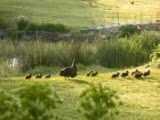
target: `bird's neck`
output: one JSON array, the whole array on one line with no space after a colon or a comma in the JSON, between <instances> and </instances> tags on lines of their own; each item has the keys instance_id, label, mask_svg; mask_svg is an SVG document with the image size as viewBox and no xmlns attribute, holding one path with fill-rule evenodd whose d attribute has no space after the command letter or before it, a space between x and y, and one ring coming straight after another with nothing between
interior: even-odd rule
<instances>
[{"instance_id":1,"label":"bird's neck","mask_svg":"<svg viewBox=\"0 0 160 120\"><path fill-rule=\"evenodd\" d=\"M72 66L72 67L77 68L75 61L73 61Z\"/></svg>"}]
</instances>

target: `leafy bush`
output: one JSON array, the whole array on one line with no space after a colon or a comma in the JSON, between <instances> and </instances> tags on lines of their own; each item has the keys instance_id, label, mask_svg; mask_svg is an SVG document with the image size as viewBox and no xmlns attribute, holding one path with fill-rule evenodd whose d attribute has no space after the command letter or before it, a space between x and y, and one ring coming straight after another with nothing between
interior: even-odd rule
<instances>
[{"instance_id":1,"label":"leafy bush","mask_svg":"<svg viewBox=\"0 0 160 120\"><path fill-rule=\"evenodd\" d=\"M17 24L18 30L24 30L27 26L29 23L29 21L27 17L21 15L15 18Z\"/></svg>"},{"instance_id":2,"label":"leafy bush","mask_svg":"<svg viewBox=\"0 0 160 120\"><path fill-rule=\"evenodd\" d=\"M55 91L54 91L52 86L45 84L23 84L23 87L21 87L17 89L15 89L8 93L4 91L0 91L0 119L5 120L11 119L12 118L14 120L45 120L43 119L48 120L53 119L59 117L55 115L54 116L53 109L57 108L56 107L57 103L61 102L60 98L58 96Z\"/></svg>"},{"instance_id":3,"label":"leafy bush","mask_svg":"<svg viewBox=\"0 0 160 120\"><path fill-rule=\"evenodd\" d=\"M11 24L9 20L7 20L0 16L0 30L4 30L9 28L10 26L11 28Z\"/></svg>"},{"instance_id":4,"label":"leafy bush","mask_svg":"<svg viewBox=\"0 0 160 120\"><path fill-rule=\"evenodd\" d=\"M34 31L38 31L39 29L39 25L34 23L31 23L27 25L26 30Z\"/></svg>"},{"instance_id":5,"label":"leafy bush","mask_svg":"<svg viewBox=\"0 0 160 120\"><path fill-rule=\"evenodd\" d=\"M152 66L159 68L160 68L160 43L159 45L155 50L154 48L153 52L150 57L151 57L152 61L151 62Z\"/></svg>"},{"instance_id":6,"label":"leafy bush","mask_svg":"<svg viewBox=\"0 0 160 120\"><path fill-rule=\"evenodd\" d=\"M52 32L56 32L60 33L65 32L68 30L66 26L62 24L57 24L45 23L39 24L32 23L28 24L28 26L26 28L26 30L37 31L45 31Z\"/></svg>"},{"instance_id":7,"label":"leafy bush","mask_svg":"<svg viewBox=\"0 0 160 120\"><path fill-rule=\"evenodd\" d=\"M116 91L106 86L104 88L100 83L98 87L94 86L96 85L90 84L90 87L83 91L81 95L79 96L83 99L82 100L80 103L84 117L87 120L98 120L102 119L107 120L113 119L118 113L118 108L117 110L118 104L119 106L121 102L119 98L116 94Z\"/></svg>"},{"instance_id":8,"label":"leafy bush","mask_svg":"<svg viewBox=\"0 0 160 120\"><path fill-rule=\"evenodd\" d=\"M45 119L49 120L53 117L56 117L51 114L52 110L56 108L56 104L59 102L61 102L60 99L56 93L53 89L53 87L46 84L27 84L29 85L25 85L25 87L23 87L17 90L16 93L21 100L21 102L20 102L23 110L25 111L25 114L23 114L23 119L38 120L43 119L41 120Z\"/></svg>"},{"instance_id":9,"label":"leafy bush","mask_svg":"<svg viewBox=\"0 0 160 120\"><path fill-rule=\"evenodd\" d=\"M18 111L20 107L18 100L13 96L2 90L0 90L0 120L8 120L12 118L12 120L17 120L15 119L19 118L19 113Z\"/></svg>"},{"instance_id":10,"label":"leafy bush","mask_svg":"<svg viewBox=\"0 0 160 120\"><path fill-rule=\"evenodd\" d=\"M130 36L135 34L136 33L140 33L141 31L137 26L133 25L125 25L121 26L118 30L119 30L119 36L122 37L130 37Z\"/></svg>"}]
</instances>

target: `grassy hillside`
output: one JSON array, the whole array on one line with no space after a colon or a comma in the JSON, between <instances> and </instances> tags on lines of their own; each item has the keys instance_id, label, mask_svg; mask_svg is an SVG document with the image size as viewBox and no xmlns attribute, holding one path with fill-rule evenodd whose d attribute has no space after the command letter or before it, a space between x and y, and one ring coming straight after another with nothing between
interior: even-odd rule
<instances>
[{"instance_id":1,"label":"grassy hillside","mask_svg":"<svg viewBox=\"0 0 160 120\"><path fill-rule=\"evenodd\" d=\"M70 26L89 26L105 24L117 24L119 20L120 23L135 22L154 21L156 18L157 20L160 15L160 1L158 0L135 0L135 2L133 6L128 0L119 0L117 3L117 0L98 0L98 2L92 7L90 7L88 3L87 3L82 0L29 0L0 0L0 15L3 15L10 18L10 17L14 17L18 15L23 15L27 16L35 22L43 22L56 23L58 22L63 23Z\"/></svg>"},{"instance_id":2,"label":"grassy hillside","mask_svg":"<svg viewBox=\"0 0 160 120\"><path fill-rule=\"evenodd\" d=\"M91 83L95 84L101 83L104 85L108 85L115 89L118 93L123 102L123 104L120 109L120 113L118 119L119 120L158 120L160 115L160 104L159 100L160 96L159 92L160 88L160 79L159 70L157 69L151 69L151 76L146 77L138 80L134 78L130 75L126 78L122 78L120 77L116 79L110 79L111 75L115 70L106 69L99 67L94 66L88 68L87 67L85 71L79 71L77 77L73 79L67 80L54 74L51 79L45 79L35 80L37 79L33 78L30 80L25 81L24 77L6 78L1 78L0 81L0 88L7 90L12 90L13 88L17 88L21 84L29 83L31 82L36 84L38 82L45 84L49 84L53 85L56 90L61 98L62 98L64 102L58 106L58 107L54 112L58 115L64 120L77 120L82 115L77 111L79 107L79 96L82 91L89 85L86 84ZM85 77L84 74L85 73L90 69L94 70L98 70L99 74L100 73L97 77L93 78L89 77ZM147 70L143 67L139 67L138 69L143 71ZM129 69L130 72L135 69ZM120 70L121 73L124 70Z\"/></svg>"}]
</instances>

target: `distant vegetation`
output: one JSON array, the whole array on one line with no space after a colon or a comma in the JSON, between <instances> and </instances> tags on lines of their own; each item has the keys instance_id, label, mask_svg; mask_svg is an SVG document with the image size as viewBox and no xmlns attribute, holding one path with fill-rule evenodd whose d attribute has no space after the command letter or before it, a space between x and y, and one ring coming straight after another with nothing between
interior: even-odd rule
<instances>
[{"instance_id":1,"label":"distant vegetation","mask_svg":"<svg viewBox=\"0 0 160 120\"><path fill-rule=\"evenodd\" d=\"M10 27L11 27L10 21L5 19L1 16L0 17L0 30L4 30Z\"/></svg>"},{"instance_id":2,"label":"distant vegetation","mask_svg":"<svg viewBox=\"0 0 160 120\"><path fill-rule=\"evenodd\" d=\"M141 31L142 30L135 25L130 25L132 24L128 25L124 25L122 26L118 29L119 33L119 37L129 37L135 34L139 34Z\"/></svg>"},{"instance_id":3,"label":"distant vegetation","mask_svg":"<svg viewBox=\"0 0 160 120\"><path fill-rule=\"evenodd\" d=\"M34 68L38 66L67 66L71 64L72 60L76 58L80 64L85 65L99 65L110 68L121 68L133 66L137 66L145 63L149 61L150 59L150 53L151 55L153 49L160 43L160 36L157 34L150 32L152 33L146 32L148 33L143 33L139 35L135 35L129 38L120 38L116 39L116 38L109 40L98 40L93 42L92 44L87 42L78 43L75 39L71 42L62 42L54 43L39 41L16 41L4 40L0 41L0 57L1 61L6 62L4 63L11 61L15 57L18 61L19 65L19 69L20 69L25 72L30 69ZM2 66L6 66L3 62ZM2 69L1 72L3 71Z\"/></svg>"},{"instance_id":4,"label":"distant vegetation","mask_svg":"<svg viewBox=\"0 0 160 120\"><path fill-rule=\"evenodd\" d=\"M155 48L157 49L154 49L152 54L151 55L152 63L151 61L152 66L159 68L160 68L160 44Z\"/></svg>"},{"instance_id":5,"label":"distant vegetation","mask_svg":"<svg viewBox=\"0 0 160 120\"><path fill-rule=\"evenodd\" d=\"M17 17L13 20L14 19L5 19L4 17L0 16L0 30L16 30L31 31L44 31L58 33L63 33L68 31L69 29L68 27L63 24L59 23L55 24L51 23L43 23L39 24L31 22L27 17L21 15Z\"/></svg>"}]
</instances>

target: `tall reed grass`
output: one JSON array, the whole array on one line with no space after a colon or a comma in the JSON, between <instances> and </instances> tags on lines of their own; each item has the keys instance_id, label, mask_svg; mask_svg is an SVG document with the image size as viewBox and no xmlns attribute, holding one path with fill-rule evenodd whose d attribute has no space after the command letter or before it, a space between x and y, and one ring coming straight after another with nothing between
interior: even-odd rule
<instances>
[{"instance_id":1,"label":"tall reed grass","mask_svg":"<svg viewBox=\"0 0 160 120\"><path fill-rule=\"evenodd\" d=\"M118 40L105 41L98 49L98 54L99 64L105 67L109 67L111 68L118 67L124 67L135 66L146 63L147 62L150 60L149 57L152 51L160 42L160 35L159 35L152 33L144 33L140 35L136 35L130 38L122 38Z\"/></svg>"},{"instance_id":2,"label":"tall reed grass","mask_svg":"<svg viewBox=\"0 0 160 120\"><path fill-rule=\"evenodd\" d=\"M78 63L85 65L90 65L94 64L99 65L106 67L113 68L121 67L121 68L125 67L134 66L138 65L143 64L149 61L149 56L153 48L155 48L160 42L160 35L153 33L143 33L140 35L136 35L130 38L123 38L111 40L97 41L99 42L95 41L93 43L83 42L78 42L74 40L70 42L60 42L56 43L39 41L40 40L34 41L16 41L6 40L0 41L0 54L1 64L10 59L17 58L22 71L26 71L30 69L34 68L38 66L66 66L70 65L73 59L77 59Z\"/></svg>"}]
</instances>

